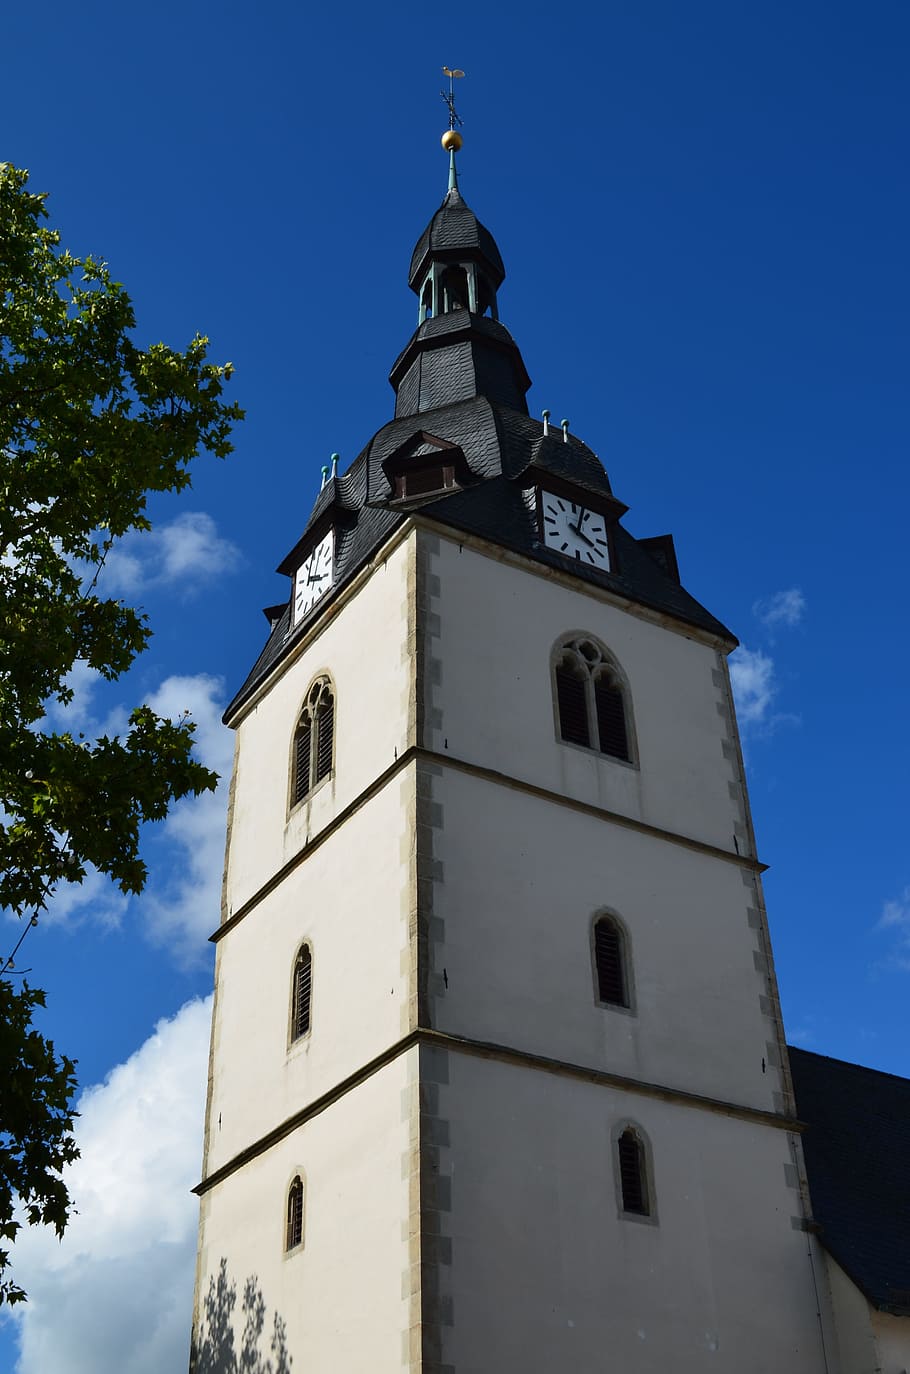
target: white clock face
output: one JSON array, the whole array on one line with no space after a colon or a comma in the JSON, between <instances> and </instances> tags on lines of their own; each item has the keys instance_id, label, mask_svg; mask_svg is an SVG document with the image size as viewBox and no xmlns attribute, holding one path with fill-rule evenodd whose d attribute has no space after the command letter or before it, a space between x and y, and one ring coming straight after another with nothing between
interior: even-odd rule
<instances>
[{"instance_id":1,"label":"white clock face","mask_svg":"<svg viewBox=\"0 0 910 1374\"><path fill-rule=\"evenodd\" d=\"M295 582L294 599L294 621L295 625L311 609L316 602L333 584L334 531L330 531L314 548L297 571Z\"/></svg>"},{"instance_id":2,"label":"white clock face","mask_svg":"<svg viewBox=\"0 0 910 1374\"><path fill-rule=\"evenodd\" d=\"M605 518L601 513L589 510L577 503L546 491L540 491L540 498L544 541L548 547L576 561L605 570L610 569L609 548Z\"/></svg>"}]
</instances>

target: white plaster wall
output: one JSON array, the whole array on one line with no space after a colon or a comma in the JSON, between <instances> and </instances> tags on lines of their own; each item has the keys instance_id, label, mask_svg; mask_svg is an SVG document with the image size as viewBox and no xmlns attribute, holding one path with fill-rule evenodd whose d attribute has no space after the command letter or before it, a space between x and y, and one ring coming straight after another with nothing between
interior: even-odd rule
<instances>
[{"instance_id":1,"label":"white plaster wall","mask_svg":"<svg viewBox=\"0 0 910 1374\"><path fill-rule=\"evenodd\" d=\"M876 1310L829 1253L824 1252L826 1273L829 1281L834 1318L843 1374L907 1374L910 1369L910 1319Z\"/></svg>"},{"instance_id":2,"label":"white plaster wall","mask_svg":"<svg viewBox=\"0 0 910 1374\"><path fill-rule=\"evenodd\" d=\"M871 1315L873 1332L878 1355L878 1367L882 1374L910 1374L910 1319L874 1310Z\"/></svg>"},{"instance_id":3,"label":"white plaster wall","mask_svg":"<svg viewBox=\"0 0 910 1374\"><path fill-rule=\"evenodd\" d=\"M449 1054L448 1084L440 1088L440 1113L450 1121L451 1216L443 1221L452 1238L451 1289L455 1324L443 1333L443 1363L463 1374L486 1374L497 1369L533 1374L604 1374L604 1370L626 1370L641 1374L712 1370L751 1374L824 1374L806 1235L792 1227L791 1216L798 1213L798 1192L786 1185L787 1137L781 1130L454 1053ZM615 1125L630 1118L646 1131L652 1147L658 1222L654 1225L619 1216L610 1141Z\"/></svg>"},{"instance_id":4,"label":"white plaster wall","mask_svg":"<svg viewBox=\"0 0 910 1374\"><path fill-rule=\"evenodd\" d=\"M872 1327L872 1311L867 1300L828 1253L824 1251L825 1269L829 1284L835 1327L843 1374L881 1374Z\"/></svg>"},{"instance_id":5,"label":"white plaster wall","mask_svg":"<svg viewBox=\"0 0 910 1374\"><path fill-rule=\"evenodd\" d=\"M352 600L326 621L316 637L238 726L233 819L228 864L228 916L244 904L281 866L393 762L407 746L407 704L411 667L406 657L408 622L408 546L406 541L379 564ZM305 801L289 812L289 779L293 733L313 678L328 672L336 686L335 772Z\"/></svg>"},{"instance_id":6,"label":"white plaster wall","mask_svg":"<svg viewBox=\"0 0 910 1374\"><path fill-rule=\"evenodd\" d=\"M756 933L747 923L751 892L734 864L445 767L433 781L433 799L442 805L433 858L442 861L441 880L434 883L434 1024L437 1028L768 1110L779 1109L780 1077L767 1046L774 1027L759 1005L767 982L755 966ZM632 1011L597 1005L591 946L591 923L596 910L612 909L627 927L633 983Z\"/></svg>"},{"instance_id":7,"label":"white plaster wall","mask_svg":"<svg viewBox=\"0 0 910 1374\"><path fill-rule=\"evenodd\" d=\"M441 592L432 609L440 614L440 630L432 651L442 664L442 677L433 702L442 709L442 725L431 734L434 747L545 787L732 851L733 828L738 817L729 793L730 765L721 752L727 728L717 709L721 691L711 678L718 664L716 651L690 638L603 602L579 585L571 588L441 537L431 567L441 580ZM640 769L558 740L551 683L550 656L556 639L577 630L596 636L612 651L627 676L631 691Z\"/></svg>"},{"instance_id":8,"label":"white plaster wall","mask_svg":"<svg viewBox=\"0 0 910 1374\"><path fill-rule=\"evenodd\" d=\"M372 1059L400 1037L408 999L409 818L415 785L412 764L349 818L222 938L219 949L214 1027L214 1065L206 1167L209 1172ZM313 961L310 1033L292 1045L288 1044L292 970L302 941L310 943Z\"/></svg>"},{"instance_id":9,"label":"white plaster wall","mask_svg":"<svg viewBox=\"0 0 910 1374\"><path fill-rule=\"evenodd\" d=\"M409 1309L403 1280L408 1266L408 1177L401 1167L409 1136L405 1089L416 1068L416 1056L402 1056L287 1138L218 1185L202 1200L201 1277L196 1304L201 1312L211 1276L216 1275L223 1256L239 1293L234 1318L236 1349L241 1348L243 1286L248 1276L255 1276L267 1308L264 1332L256 1347L264 1368L271 1368L270 1340L275 1313L285 1322L295 1374L400 1374ZM288 1256L284 1252L286 1190L297 1171L305 1178L304 1245Z\"/></svg>"}]
</instances>

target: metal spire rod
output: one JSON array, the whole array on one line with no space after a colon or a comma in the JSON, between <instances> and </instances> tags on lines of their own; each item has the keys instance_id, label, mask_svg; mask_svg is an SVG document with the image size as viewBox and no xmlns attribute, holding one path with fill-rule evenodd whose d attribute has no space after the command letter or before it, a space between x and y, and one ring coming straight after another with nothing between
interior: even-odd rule
<instances>
[{"instance_id":1,"label":"metal spire rod","mask_svg":"<svg viewBox=\"0 0 910 1374\"><path fill-rule=\"evenodd\" d=\"M454 80L464 77L465 73L460 69L443 66L442 70L449 80L449 90L440 92L449 112L449 128L442 138L442 146L450 155L448 191L458 190L457 172L455 158L455 154L462 145L462 139L455 126L464 124L455 109Z\"/></svg>"},{"instance_id":2,"label":"metal spire rod","mask_svg":"<svg viewBox=\"0 0 910 1374\"><path fill-rule=\"evenodd\" d=\"M466 76L462 69L453 69L443 65L442 70L449 79L449 89L447 93L444 89L440 93L447 106L449 114L449 129L455 129L456 125L462 126L463 122L456 112L454 92L454 80Z\"/></svg>"}]
</instances>

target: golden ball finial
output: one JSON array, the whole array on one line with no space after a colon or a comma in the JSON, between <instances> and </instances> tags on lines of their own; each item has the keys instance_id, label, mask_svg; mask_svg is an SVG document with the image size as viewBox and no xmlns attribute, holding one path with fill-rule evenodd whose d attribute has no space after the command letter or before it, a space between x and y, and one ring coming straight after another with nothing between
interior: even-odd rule
<instances>
[{"instance_id":1,"label":"golden ball finial","mask_svg":"<svg viewBox=\"0 0 910 1374\"><path fill-rule=\"evenodd\" d=\"M452 151L457 152L462 148L463 144L462 136L454 129L449 129L443 134L441 139L442 147L448 152Z\"/></svg>"}]
</instances>

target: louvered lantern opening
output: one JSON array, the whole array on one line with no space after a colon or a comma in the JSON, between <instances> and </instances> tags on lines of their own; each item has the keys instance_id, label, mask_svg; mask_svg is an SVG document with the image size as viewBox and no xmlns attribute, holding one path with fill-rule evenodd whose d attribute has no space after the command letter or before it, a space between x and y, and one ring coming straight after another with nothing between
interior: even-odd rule
<instances>
[{"instance_id":1,"label":"louvered lantern opening","mask_svg":"<svg viewBox=\"0 0 910 1374\"><path fill-rule=\"evenodd\" d=\"M286 1242L286 1249L290 1251L300 1244L302 1240L303 1208L303 1184L298 1176L293 1182L288 1192Z\"/></svg>"},{"instance_id":2,"label":"louvered lantern opening","mask_svg":"<svg viewBox=\"0 0 910 1374\"><path fill-rule=\"evenodd\" d=\"M309 948L305 947L299 955L295 966L292 1005L292 1040L298 1040L310 1030L310 1016L312 973L312 957Z\"/></svg>"},{"instance_id":3,"label":"louvered lantern opening","mask_svg":"<svg viewBox=\"0 0 910 1374\"><path fill-rule=\"evenodd\" d=\"M333 752L334 718L334 702L330 694L326 693L323 697L318 708L316 718L316 751L314 785L331 773Z\"/></svg>"},{"instance_id":4,"label":"louvered lantern opening","mask_svg":"<svg viewBox=\"0 0 910 1374\"><path fill-rule=\"evenodd\" d=\"M587 701L586 675L570 656L566 656L556 668L556 682L560 732L562 740L586 746L590 746Z\"/></svg>"},{"instance_id":5,"label":"louvered lantern opening","mask_svg":"<svg viewBox=\"0 0 910 1374\"><path fill-rule=\"evenodd\" d=\"M301 719L295 736L293 800L295 804L303 799L310 790L310 766L312 735L312 722L308 714Z\"/></svg>"},{"instance_id":6,"label":"louvered lantern opening","mask_svg":"<svg viewBox=\"0 0 910 1374\"><path fill-rule=\"evenodd\" d=\"M631 1129L626 1129L619 1138L618 1150L623 1209L627 1212L648 1216L650 1212L644 1170L644 1154L642 1143Z\"/></svg>"},{"instance_id":7,"label":"louvered lantern opening","mask_svg":"<svg viewBox=\"0 0 910 1374\"><path fill-rule=\"evenodd\" d=\"M467 310L469 306L468 284L466 271L460 265L447 268L442 279L442 288L444 296L444 311L448 313L462 309Z\"/></svg>"},{"instance_id":8,"label":"louvered lantern opening","mask_svg":"<svg viewBox=\"0 0 910 1374\"><path fill-rule=\"evenodd\" d=\"M628 761L629 757L628 742L623 694L609 674L604 672L595 679L594 690L600 751L611 756Z\"/></svg>"},{"instance_id":9,"label":"louvered lantern opening","mask_svg":"<svg viewBox=\"0 0 910 1374\"><path fill-rule=\"evenodd\" d=\"M595 959L599 1001L613 1005L627 1007L629 1003L627 994L622 934L614 922L608 919L599 919L595 925Z\"/></svg>"}]
</instances>

